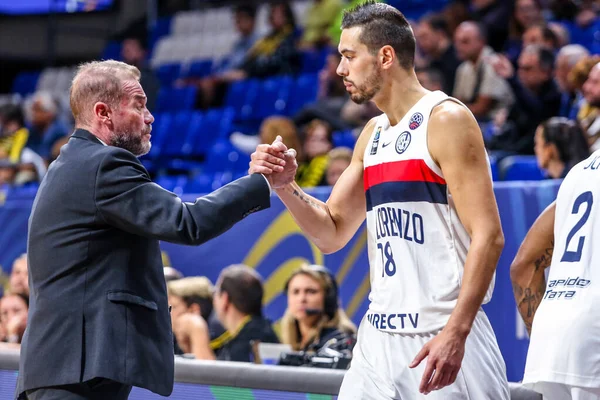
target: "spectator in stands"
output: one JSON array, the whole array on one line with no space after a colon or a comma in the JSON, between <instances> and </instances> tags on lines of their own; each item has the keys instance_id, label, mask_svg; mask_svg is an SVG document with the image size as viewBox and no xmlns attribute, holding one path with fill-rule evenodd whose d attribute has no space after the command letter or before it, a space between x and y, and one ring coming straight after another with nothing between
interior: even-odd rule
<instances>
[{"instance_id":1,"label":"spectator in stands","mask_svg":"<svg viewBox=\"0 0 600 400\"><path fill-rule=\"evenodd\" d=\"M600 63L596 63L595 65L591 70L588 78L583 86L583 91L586 102L595 109L588 116L585 121L586 123L585 130L591 150L594 151L600 149L600 111Z\"/></svg>"},{"instance_id":2,"label":"spectator in stands","mask_svg":"<svg viewBox=\"0 0 600 400\"><path fill-rule=\"evenodd\" d=\"M336 69L339 64L341 55L335 50L329 54L326 60L326 64L320 72L318 77L319 82L317 102L305 105L294 117L294 122L299 128L317 118L327 122L336 130L341 130L348 129L349 125L341 118L341 112L344 105L348 100L348 95L342 79L337 74Z\"/></svg>"},{"instance_id":3,"label":"spectator in stands","mask_svg":"<svg viewBox=\"0 0 600 400\"><path fill-rule=\"evenodd\" d=\"M9 281L9 291L12 293L20 293L29 296L28 270L27 254L21 254L13 263Z\"/></svg>"},{"instance_id":4,"label":"spectator in stands","mask_svg":"<svg viewBox=\"0 0 600 400\"><path fill-rule=\"evenodd\" d=\"M343 5L341 0L313 0L306 13L304 31L300 43L300 48L305 49L312 49L321 47L329 44L330 38L327 33L329 28L332 26L336 17L341 10Z\"/></svg>"},{"instance_id":5,"label":"spectator in stands","mask_svg":"<svg viewBox=\"0 0 600 400\"><path fill-rule=\"evenodd\" d=\"M496 113L501 109L510 107L514 101L512 93L506 81L495 72L489 61L494 55L492 48L486 45L486 34L483 25L470 21L466 21L459 25L455 33L455 45L459 58L464 61L458 68L453 92L453 96L462 101L471 111L478 120L483 121L493 119Z\"/></svg>"},{"instance_id":6,"label":"spectator in stands","mask_svg":"<svg viewBox=\"0 0 600 400\"><path fill-rule=\"evenodd\" d=\"M281 116L272 116L264 119L259 129L259 134L256 136L245 135L238 132L233 133L230 137L231 143L239 150L248 154L253 153L258 144L271 144L279 135L283 142L288 148L292 148L296 150L298 163L301 164L303 157L301 144L298 134L297 128L293 121L289 118Z\"/></svg>"},{"instance_id":7,"label":"spectator in stands","mask_svg":"<svg viewBox=\"0 0 600 400\"><path fill-rule=\"evenodd\" d=\"M516 100L508 114L506 123L500 123L502 130L488 142L488 148L495 151L498 158L513 154L533 154L535 131L539 123L559 114L561 97L553 78L554 56L550 50L537 45L531 45L524 48L518 60L518 72L516 74L510 61L504 56L498 55L494 61L494 67L497 74L508 81Z\"/></svg>"},{"instance_id":8,"label":"spectator in stands","mask_svg":"<svg viewBox=\"0 0 600 400\"><path fill-rule=\"evenodd\" d=\"M429 90L433 91L440 90L444 91L444 78L439 70L432 68L421 68L416 70L416 74L419 81L423 87Z\"/></svg>"},{"instance_id":9,"label":"spectator in stands","mask_svg":"<svg viewBox=\"0 0 600 400\"><path fill-rule=\"evenodd\" d=\"M252 342L278 343L279 341L269 321L263 317L262 309L263 289L262 278L255 270L245 265L232 265L224 269L217 280L216 289L213 297L214 309L219 320L229 333L228 337L221 342L215 350L216 360L235 361L243 361L248 362L252 360Z\"/></svg>"},{"instance_id":10,"label":"spectator in stands","mask_svg":"<svg viewBox=\"0 0 600 400\"><path fill-rule=\"evenodd\" d=\"M472 11L472 18L485 26L489 35L488 38L488 44L494 51L499 52L504 48L506 40L508 36L508 26L507 21L509 20L512 8L511 3L504 0L471 0L470 3Z\"/></svg>"},{"instance_id":11,"label":"spectator in stands","mask_svg":"<svg viewBox=\"0 0 600 400\"><path fill-rule=\"evenodd\" d=\"M549 178L558 179L563 179L574 165L588 157L590 153L588 144L583 132L576 122L563 117L554 117L539 125L536 132L535 139L535 152L539 166L546 171Z\"/></svg>"},{"instance_id":12,"label":"spectator in stands","mask_svg":"<svg viewBox=\"0 0 600 400\"><path fill-rule=\"evenodd\" d=\"M339 304L339 298L338 287L334 277L328 269L319 265L304 265L292 273L285 285L284 290L287 295L288 306L281 321L281 329L282 343L288 344L296 351L317 351L333 338L342 339L350 337L356 333L356 327L349 319Z\"/></svg>"},{"instance_id":13,"label":"spectator in stands","mask_svg":"<svg viewBox=\"0 0 600 400\"><path fill-rule=\"evenodd\" d=\"M446 94L451 94L454 86L456 71L460 63L455 51L448 25L442 15L431 14L423 17L419 22L416 32L417 45L419 49L423 54L428 62L427 65L431 68L439 70L443 77L444 84L442 89Z\"/></svg>"},{"instance_id":14,"label":"spectator in stands","mask_svg":"<svg viewBox=\"0 0 600 400\"><path fill-rule=\"evenodd\" d=\"M3 347L21 347L16 345L20 344L27 325L27 321L29 305L29 298L27 295L20 293L9 293L5 294L0 301L0 323L2 326L1 332L5 335L1 340L7 344L11 344L14 346L0 346Z\"/></svg>"},{"instance_id":15,"label":"spectator in stands","mask_svg":"<svg viewBox=\"0 0 600 400\"><path fill-rule=\"evenodd\" d=\"M14 184L15 180L18 170L18 164L12 162L7 158L0 158L0 187L5 186L11 186Z\"/></svg>"},{"instance_id":16,"label":"spectator in stands","mask_svg":"<svg viewBox=\"0 0 600 400\"><path fill-rule=\"evenodd\" d=\"M23 113L20 106L11 104L0 107L0 159L6 159L13 164L18 164L21 158L21 154L29 138L29 132L25 125Z\"/></svg>"},{"instance_id":17,"label":"spectator in stands","mask_svg":"<svg viewBox=\"0 0 600 400\"><path fill-rule=\"evenodd\" d=\"M34 93L31 104L30 113L31 117L28 141L26 146L35 152L47 161L51 161L51 151L56 142L69 134L69 130L65 123L58 118L60 109L58 101L50 92L43 91Z\"/></svg>"},{"instance_id":18,"label":"spectator in stands","mask_svg":"<svg viewBox=\"0 0 600 400\"><path fill-rule=\"evenodd\" d=\"M531 26L524 32L522 40L523 49L524 48L530 45L537 45L542 46L554 52L559 49L559 39L553 30L549 26L544 23L540 24L535 24Z\"/></svg>"},{"instance_id":19,"label":"spectator in stands","mask_svg":"<svg viewBox=\"0 0 600 400\"><path fill-rule=\"evenodd\" d=\"M577 105L579 109L577 113L577 119L584 130L587 133L589 127L598 115L600 111L599 107L594 107L589 104L585 98L583 91L583 87L589 76L591 70L596 64L600 62L600 55L592 55L594 56L585 57L578 61L572 69L568 76L568 80L571 86L575 88L577 95L580 100Z\"/></svg>"},{"instance_id":20,"label":"spectator in stands","mask_svg":"<svg viewBox=\"0 0 600 400\"><path fill-rule=\"evenodd\" d=\"M333 187L341 175L350 164L352 159L352 149L345 147L336 147L329 152L328 157L328 163L326 173L326 184Z\"/></svg>"},{"instance_id":21,"label":"spectator in stands","mask_svg":"<svg viewBox=\"0 0 600 400\"><path fill-rule=\"evenodd\" d=\"M580 99L578 99L576 87L572 85L568 78L570 73L577 62L585 57L589 56L588 50L582 46L577 44L573 44L562 47L558 52L555 63L555 73L554 71L555 80L561 92L561 105L559 115L575 120L578 110L578 104Z\"/></svg>"},{"instance_id":22,"label":"spectator in stands","mask_svg":"<svg viewBox=\"0 0 600 400\"><path fill-rule=\"evenodd\" d=\"M147 107L150 111L154 111L158 94L160 87L160 82L154 72L148 64L147 61L147 41L144 36L130 36L132 37L127 37L123 40L121 54L123 61L138 68L141 74L140 83L146 94L147 98Z\"/></svg>"},{"instance_id":23,"label":"spectator in stands","mask_svg":"<svg viewBox=\"0 0 600 400\"><path fill-rule=\"evenodd\" d=\"M557 48L561 48L569 44L571 40L570 38L570 34L565 25L559 22L553 21L547 24L549 29L553 32L557 39Z\"/></svg>"},{"instance_id":24,"label":"spectator in stands","mask_svg":"<svg viewBox=\"0 0 600 400\"><path fill-rule=\"evenodd\" d=\"M289 3L280 1L271 4L269 19L271 30L266 36L256 42L248 52L244 61L239 69L229 71L221 75L221 80L225 82L231 82L245 79L249 77L265 77L286 74L293 74L297 72L300 65L295 44L295 34L296 24L292 9Z\"/></svg>"},{"instance_id":25,"label":"spectator in stands","mask_svg":"<svg viewBox=\"0 0 600 400\"><path fill-rule=\"evenodd\" d=\"M509 23L510 35L512 39L520 40L527 29L530 27L544 22L544 18L542 12L542 5L539 0L517 0L515 3L514 11Z\"/></svg>"},{"instance_id":26,"label":"spectator in stands","mask_svg":"<svg viewBox=\"0 0 600 400\"><path fill-rule=\"evenodd\" d=\"M210 347L210 341L222 335L225 331L214 315L213 310L213 284L205 277L188 277L169 282L167 285L173 330L176 342L176 354L193 354L196 359L214 359L214 355Z\"/></svg>"},{"instance_id":27,"label":"spectator in stands","mask_svg":"<svg viewBox=\"0 0 600 400\"><path fill-rule=\"evenodd\" d=\"M302 187L310 187L326 185L326 171L328 163L328 153L333 147L333 130L329 124L321 120L316 119L306 126L303 148L304 161L298 166L298 172L296 178L297 183Z\"/></svg>"}]
</instances>

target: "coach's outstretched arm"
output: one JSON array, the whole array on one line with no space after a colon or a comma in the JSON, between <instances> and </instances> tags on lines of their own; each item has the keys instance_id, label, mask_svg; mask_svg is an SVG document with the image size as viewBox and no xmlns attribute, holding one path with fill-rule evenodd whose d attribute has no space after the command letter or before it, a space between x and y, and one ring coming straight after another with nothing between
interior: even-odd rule
<instances>
[{"instance_id":1,"label":"coach's outstretched arm","mask_svg":"<svg viewBox=\"0 0 600 400\"><path fill-rule=\"evenodd\" d=\"M510 269L510 277L518 310L522 317L529 334L531 334L532 323L535 313L543 298L546 288L545 269L550 266L554 248L554 227L556 203L554 202L547 207L537 219L527 234L516 255Z\"/></svg>"},{"instance_id":2,"label":"coach's outstretched arm","mask_svg":"<svg viewBox=\"0 0 600 400\"><path fill-rule=\"evenodd\" d=\"M327 254L335 252L344 247L357 231L366 216L366 204L363 181L363 158L365 149L375 125L374 118L364 128L357 142L351 163L334 186L327 202L323 202L305 193L295 182L275 190L290 212L296 222L310 239L322 252ZM250 173L261 173L270 174L276 166L276 160L268 154L269 145L260 145L252 156L250 167Z\"/></svg>"},{"instance_id":3,"label":"coach's outstretched arm","mask_svg":"<svg viewBox=\"0 0 600 400\"><path fill-rule=\"evenodd\" d=\"M461 288L456 305L445 328L433 339L424 346L410 366L415 367L427 356L427 363L420 387L421 392L428 393L453 383L459 371L464 353L465 342L491 281L504 244L504 239L488 166L481 132L472 114L463 106L451 101L445 101L434 109L430 118L428 130L428 146L431 156L441 168L460 219L470 236L471 242L464 267Z\"/></svg>"}]
</instances>

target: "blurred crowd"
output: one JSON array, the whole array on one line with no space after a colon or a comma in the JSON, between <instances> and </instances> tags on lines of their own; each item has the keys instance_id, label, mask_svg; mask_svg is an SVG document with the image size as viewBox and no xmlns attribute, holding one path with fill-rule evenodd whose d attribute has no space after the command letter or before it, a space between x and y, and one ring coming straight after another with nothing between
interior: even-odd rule
<instances>
[{"instance_id":1,"label":"blurred crowd","mask_svg":"<svg viewBox=\"0 0 600 400\"><path fill-rule=\"evenodd\" d=\"M499 162L513 155L534 155L548 178L563 178L572 166L600 147L600 41L595 37L600 29L600 2L588 0L455 0L436 12L411 19L417 42L416 72L422 85L431 90L442 90L462 101L479 121L490 156ZM300 52L311 50L324 51L328 54L318 74L317 101L303 105L295 115L265 117L254 132L232 132L228 141L241 152L250 154L259 143L270 143L279 135L287 146L298 150L298 182L302 187L332 186L352 160L352 146L335 146L334 132L349 131L355 138L367 121L380 113L372 103L357 105L351 102L336 71L340 58L336 48L340 33L339 24L343 10L360 1L309 0L300 22L289 1L271 2L268 9L268 30L262 34L256 29L257 7L245 4L234 8L231 22L238 39L207 76L178 78L173 85L197 87L195 106L198 110L222 106L228 85L240 80L298 73ZM350 345L356 329L341 309L335 277L324 267L304 265L292 273L282 290L287 295L287 308L276 327L263 316L263 282L255 270L242 264L224 268L215 284L203 277L184 277L173 268L165 267L176 353L200 359L251 361L260 356L254 347L258 343L282 343L292 351L316 352L333 343ZM72 119L61 94L39 91L19 103L0 105L0 185L19 185L40 181L72 131ZM26 325L28 304L27 261L25 254L15 261L0 304L0 346L17 347ZM121 33L121 58L142 70L142 84L148 96L149 109L154 106L161 83L149 60L148 37L134 29ZM391 2L402 10L403 2Z\"/></svg>"}]
</instances>

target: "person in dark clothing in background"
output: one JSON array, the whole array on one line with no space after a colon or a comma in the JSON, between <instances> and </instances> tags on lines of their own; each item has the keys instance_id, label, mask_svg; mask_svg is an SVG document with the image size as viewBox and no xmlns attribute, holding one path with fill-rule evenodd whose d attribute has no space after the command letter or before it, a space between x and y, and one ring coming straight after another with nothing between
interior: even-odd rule
<instances>
[{"instance_id":1,"label":"person in dark clothing in background","mask_svg":"<svg viewBox=\"0 0 600 400\"><path fill-rule=\"evenodd\" d=\"M535 131L539 123L559 114L561 102L561 95L553 78L554 56L550 50L537 45L531 45L524 48L518 60L518 72L516 73L511 63L505 56L499 55L494 59L493 64L496 73L507 80L515 96L515 103L509 111L506 123L498 124L502 127L497 134L488 142L488 149L497 151L496 155L502 158L507 155L518 154L533 154Z\"/></svg>"},{"instance_id":2,"label":"person in dark clothing in background","mask_svg":"<svg viewBox=\"0 0 600 400\"><path fill-rule=\"evenodd\" d=\"M438 70L442 73L444 84L442 90L446 93L452 93L454 86L456 71L461 62L457 57L454 46L452 42L452 37L446 21L442 16L434 14L423 16L419 23L416 32L416 36L418 47L421 50L428 61L428 67Z\"/></svg>"},{"instance_id":3,"label":"person in dark clothing in background","mask_svg":"<svg viewBox=\"0 0 600 400\"><path fill-rule=\"evenodd\" d=\"M216 360L249 362L253 360L252 343L258 341L268 343L279 343L279 339L273 330L270 321L264 318L262 311L263 289L262 278L255 270L245 265L231 265L222 271L217 281L216 288L213 298L214 310L220 322L227 330L228 335L223 335L219 347L215 349Z\"/></svg>"}]
</instances>

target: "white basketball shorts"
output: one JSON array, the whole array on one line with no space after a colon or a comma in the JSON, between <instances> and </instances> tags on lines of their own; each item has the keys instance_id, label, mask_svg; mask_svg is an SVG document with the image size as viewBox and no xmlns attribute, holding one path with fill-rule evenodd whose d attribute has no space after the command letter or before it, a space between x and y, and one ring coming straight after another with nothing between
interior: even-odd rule
<instances>
[{"instance_id":1,"label":"white basketball shorts","mask_svg":"<svg viewBox=\"0 0 600 400\"><path fill-rule=\"evenodd\" d=\"M496 341L496 337L485 313L481 309L477 315L465 345L465 353L460 371L454 383L442 389L434 391L425 396L419 392L419 387L424 371L427 359L423 360L419 366L413 369L408 366L425 344L439 332L424 334L402 334L381 332L377 329L365 318L361 322L350 368L344 378L338 400L414 400L418 399L429 400L509 400L510 396L505 365Z\"/></svg>"}]
</instances>

